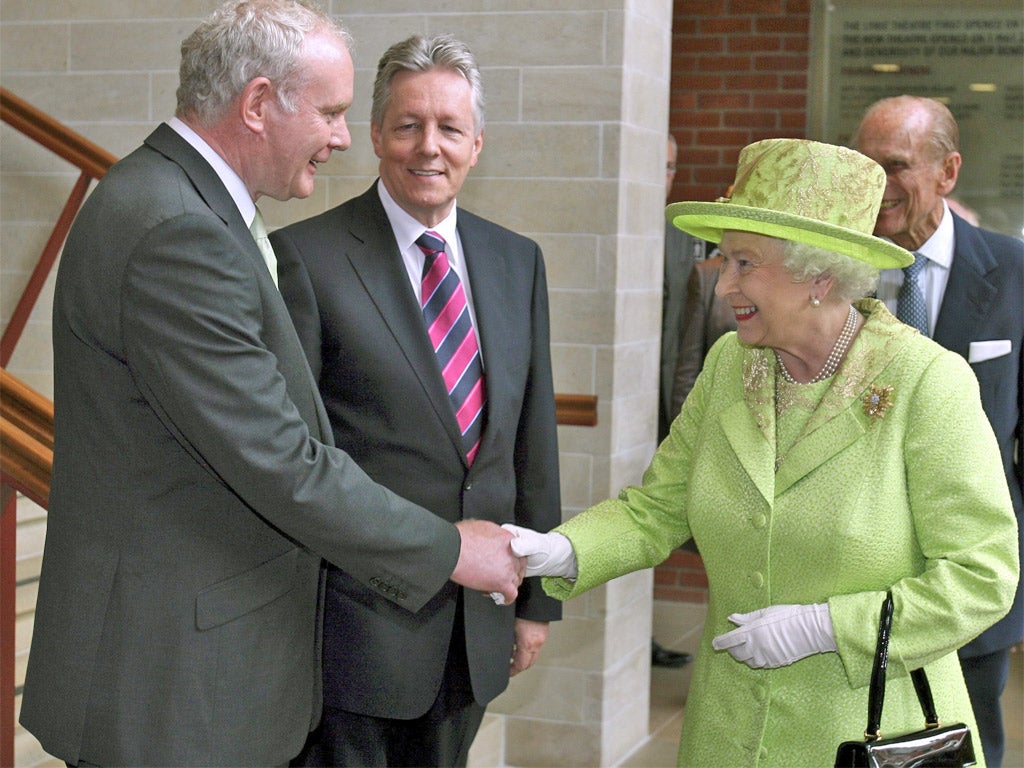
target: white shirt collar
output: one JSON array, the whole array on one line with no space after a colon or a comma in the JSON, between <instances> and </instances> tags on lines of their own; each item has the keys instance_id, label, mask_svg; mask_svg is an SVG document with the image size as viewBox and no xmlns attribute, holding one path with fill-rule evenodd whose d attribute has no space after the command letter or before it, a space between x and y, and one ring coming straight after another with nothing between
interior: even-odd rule
<instances>
[{"instance_id":1,"label":"white shirt collar","mask_svg":"<svg viewBox=\"0 0 1024 768\"><path fill-rule=\"evenodd\" d=\"M427 229L424 225L400 207L387 190L381 179L377 180L377 190L382 204L388 217L400 251L404 253L414 244L416 239ZM455 243L457 227L457 204L453 204L452 209L448 216L437 225L428 229L438 234L449 244ZM452 247L447 249L451 253Z\"/></svg>"},{"instance_id":2,"label":"white shirt collar","mask_svg":"<svg viewBox=\"0 0 1024 768\"><path fill-rule=\"evenodd\" d=\"M953 218L946 203L943 198L943 216L934 233L916 250L932 261L948 270L952 264L955 241Z\"/></svg>"},{"instance_id":3,"label":"white shirt collar","mask_svg":"<svg viewBox=\"0 0 1024 768\"><path fill-rule=\"evenodd\" d=\"M255 215L256 207L243 181L221 156L198 134L183 121L176 117L172 117L166 123L197 151L210 165L225 186L247 226L251 225Z\"/></svg>"}]
</instances>

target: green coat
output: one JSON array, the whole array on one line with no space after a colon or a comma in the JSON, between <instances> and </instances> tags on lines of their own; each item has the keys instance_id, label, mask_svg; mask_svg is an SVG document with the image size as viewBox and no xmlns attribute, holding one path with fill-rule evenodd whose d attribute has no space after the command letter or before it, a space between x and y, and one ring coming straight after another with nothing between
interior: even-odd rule
<instances>
[{"instance_id":1,"label":"green coat","mask_svg":"<svg viewBox=\"0 0 1024 768\"><path fill-rule=\"evenodd\" d=\"M580 569L577 582L545 578L547 592L564 600L626 573L656 565L692 535L703 557L709 582L708 618L692 676L678 760L684 766L832 766L838 742L862 737L878 614L887 588L896 599L888 685L882 724L883 736L922 727L923 720L907 673L925 664L942 721L974 721L955 650L1006 614L1018 579L1016 525L995 439L980 405L976 381L966 361L897 322L879 301L863 300L857 307L869 317L801 436L776 467L775 357L770 351L746 347L730 332L714 346L689 398L644 475L643 483L587 510L557 529L571 539ZM734 628L726 616L778 604L818 603L828 601L839 653L817 654L780 669L755 670L710 647L713 637ZM874 394L881 407L871 416L868 402Z\"/></svg>"}]
</instances>

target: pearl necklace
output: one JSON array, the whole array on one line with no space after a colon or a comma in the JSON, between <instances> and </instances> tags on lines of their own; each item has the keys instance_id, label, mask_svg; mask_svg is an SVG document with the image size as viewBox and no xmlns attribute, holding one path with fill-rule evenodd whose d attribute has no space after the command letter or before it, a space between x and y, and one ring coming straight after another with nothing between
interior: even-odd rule
<instances>
[{"instance_id":1,"label":"pearl necklace","mask_svg":"<svg viewBox=\"0 0 1024 768\"><path fill-rule=\"evenodd\" d=\"M841 332L827 358L823 366L814 377L805 383L810 384L822 381L830 377L836 372L846 353L857 329L858 312L851 304L847 319ZM784 379L792 384L801 384L790 374L777 351L776 357L780 371Z\"/></svg>"}]
</instances>

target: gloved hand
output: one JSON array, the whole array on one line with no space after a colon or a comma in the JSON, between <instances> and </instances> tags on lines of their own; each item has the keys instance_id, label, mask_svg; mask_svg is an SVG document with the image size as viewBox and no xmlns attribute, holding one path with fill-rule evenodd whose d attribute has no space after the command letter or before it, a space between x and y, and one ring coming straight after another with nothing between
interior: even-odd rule
<instances>
[{"instance_id":1,"label":"gloved hand","mask_svg":"<svg viewBox=\"0 0 1024 768\"><path fill-rule=\"evenodd\" d=\"M537 576L552 576L575 579L577 575L577 564L570 540L561 533L542 533L529 529L510 524L505 524L501 527L511 532L515 537L510 543L515 556L526 557L526 577Z\"/></svg>"},{"instance_id":2,"label":"gloved hand","mask_svg":"<svg viewBox=\"0 0 1024 768\"><path fill-rule=\"evenodd\" d=\"M832 623L827 603L799 605L775 605L745 614L733 614L728 617L738 628L713 638L712 646L716 650L727 650L737 660L753 668L775 668L788 665L809 655L837 650Z\"/></svg>"}]
</instances>

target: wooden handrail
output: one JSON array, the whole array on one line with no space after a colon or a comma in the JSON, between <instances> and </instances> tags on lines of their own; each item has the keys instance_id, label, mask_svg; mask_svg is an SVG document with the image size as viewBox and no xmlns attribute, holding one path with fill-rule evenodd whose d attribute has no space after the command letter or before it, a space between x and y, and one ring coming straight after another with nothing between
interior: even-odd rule
<instances>
[{"instance_id":1,"label":"wooden handrail","mask_svg":"<svg viewBox=\"0 0 1024 768\"><path fill-rule=\"evenodd\" d=\"M53 444L53 430L54 408L50 400L4 369L0 367L0 416L40 444L52 450Z\"/></svg>"},{"instance_id":2,"label":"wooden handrail","mask_svg":"<svg viewBox=\"0 0 1024 768\"><path fill-rule=\"evenodd\" d=\"M0 339L0 367L8 365L14 350L62 247L73 220L84 200L92 180L101 178L118 158L4 88L0 88L0 119L80 169L79 177L52 232Z\"/></svg>"},{"instance_id":3,"label":"wooden handrail","mask_svg":"<svg viewBox=\"0 0 1024 768\"><path fill-rule=\"evenodd\" d=\"M556 409L556 420L559 425L588 426L596 426L598 422L597 415L597 395L563 394L555 393Z\"/></svg>"},{"instance_id":4,"label":"wooden handrail","mask_svg":"<svg viewBox=\"0 0 1024 768\"><path fill-rule=\"evenodd\" d=\"M53 422L54 412L52 402L4 369L0 367L0 443L3 449L0 453L0 470L4 482L11 485L41 506L47 507L53 456Z\"/></svg>"},{"instance_id":5,"label":"wooden handrail","mask_svg":"<svg viewBox=\"0 0 1024 768\"><path fill-rule=\"evenodd\" d=\"M100 179L118 158L4 88L0 88L0 119L34 140L62 158L73 164L93 178Z\"/></svg>"}]
</instances>

